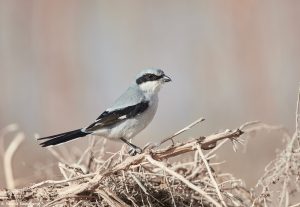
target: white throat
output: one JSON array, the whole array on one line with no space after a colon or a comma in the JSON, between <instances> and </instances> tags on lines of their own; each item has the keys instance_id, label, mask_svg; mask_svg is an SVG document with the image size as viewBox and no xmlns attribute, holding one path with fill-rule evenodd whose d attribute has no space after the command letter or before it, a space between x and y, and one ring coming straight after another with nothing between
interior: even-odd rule
<instances>
[{"instance_id":1,"label":"white throat","mask_svg":"<svg viewBox=\"0 0 300 207\"><path fill-rule=\"evenodd\" d=\"M152 93L152 95L156 94L160 91L162 84L158 81L146 81L148 82L141 83L139 86L141 90L145 93L151 95Z\"/></svg>"}]
</instances>

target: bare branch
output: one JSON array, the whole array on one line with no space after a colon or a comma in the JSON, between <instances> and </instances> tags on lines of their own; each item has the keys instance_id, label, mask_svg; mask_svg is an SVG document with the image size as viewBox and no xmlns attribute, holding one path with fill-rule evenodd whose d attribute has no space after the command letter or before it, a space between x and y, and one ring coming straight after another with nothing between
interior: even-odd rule
<instances>
[{"instance_id":1,"label":"bare branch","mask_svg":"<svg viewBox=\"0 0 300 207\"><path fill-rule=\"evenodd\" d=\"M146 158L150 163L156 166L157 166L168 173L180 180L192 189L196 191L206 199L217 207L222 207L221 204L220 204L216 201L204 191L186 179L181 175L175 172L168 168L160 162L155 160L149 155L147 155Z\"/></svg>"},{"instance_id":2,"label":"bare branch","mask_svg":"<svg viewBox=\"0 0 300 207\"><path fill-rule=\"evenodd\" d=\"M175 133L171 136L164 139L160 142L158 146L160 146L164 143L169 140L171 140L175 137L184 132L190 129L194 126L200 123L201 122L205 121L206 120L202 117L198 119L192 123L182 129Z\"/></svg>"},{"instance_id":3,"label":"bare branch","mask_svg":"<svg viewBox=\"0 0 300 207\"><path fill-rule=\"evenodd\" d=\"M15 153L18 148L24 139L25 138L23 133L18 133L17 135L10 144L4 154L4 168L6 183L8 189L14 189L15 187L14 179L13 177L13 173L12 160Z\"/></svg>"},{"instance_id":4,"label":"bare branch","mask_svg":"<svg viewBox=\"0 0 300 207\"><path fill-rule=\"evenodd\" d=\"M110 164L107 168L101 167L99 169L96 173L80 176L60 181L44 181L31 187L9 191L0 191L0 200L14 200L17 198L21 198L25 201L31 199L45 199L45 194L41 193L43 189L47 191L47 196L60 202L65 199L72 198L84 192L90 192L96 190L104 179L116 173L124 170L133 169L142 164L150 160L145 159L150 156L157 160L162 160L185 153L194 151L197 149L196 145L200 145L202 149L212 148L212 144L216 144L219 140L228 139L236 139L244 133L240 130L236 129L232 131L230 130L205 137L198 138L184 143L162 149L153 150L149 149L143 153L132 157L128 157L121 162L114 164ZM116 162L112 158L116 159L117 157L115 152L107 161L110 163ZM47 185L59 185L59 188L48 188ZM79 185L76 181L81 180ZM201 192L197 187L197 192ZM65 184L69 182L69 186ZM87 179L91 177L93 179Z\"/></svg>"},{"instance_id":5,"label":"bare branch","mask_svg":"<svg viewBox=\"0 0 300 207\"><path fill-rule=\"evenodd\" d=\"M198 144L197 147L197 148L200 156L202 160L203 161L208 173L212 183L214 186L218 195L219 199L220 199L222 204L224 205L222 206L227 206L221 194L220 190L216 181L213 176L209 165L208 164L208 163L200 147L199 146Z\"/></svg>"}]
</instances>

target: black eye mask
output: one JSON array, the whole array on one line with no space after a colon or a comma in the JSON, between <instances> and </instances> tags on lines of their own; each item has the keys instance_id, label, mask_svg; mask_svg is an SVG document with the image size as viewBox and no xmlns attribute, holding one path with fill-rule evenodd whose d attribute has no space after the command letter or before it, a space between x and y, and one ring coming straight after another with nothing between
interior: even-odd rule
<instances>
[{"instance_id":1,"label":"black eye mask","mask_svg":"<svg viewBox=\"0 0 300 207\"><path fill-rule=\"evenodd\" d=\"M164 75L163 74L158 76L159 75L151 74L144 74L144 75L137 79L136 82L138 84L144 83L145 82L158 80L162 78L163 78Z\"/></svg>"}]
</instances>

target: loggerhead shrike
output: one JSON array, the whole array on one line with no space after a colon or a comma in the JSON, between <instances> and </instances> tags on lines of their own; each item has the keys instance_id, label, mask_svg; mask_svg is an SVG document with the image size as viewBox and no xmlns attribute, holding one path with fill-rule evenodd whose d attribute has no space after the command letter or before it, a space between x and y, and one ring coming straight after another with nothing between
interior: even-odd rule
<instances>
[{"instance_id":1,"label":"loggerhead shrike","mask_svg":"<svg viewBox=\"0 0 300 207\"><path fill-rule=\"evenodd\" d=\"M40 140L46 140L39 144L43 147L60 144L77 138L86 136L90 134L104 137L110 139L117 139L121 140L130 146L129 154L134 155L143 151L140 148L127 141L132 138L146 127L152 120L156 112L158 104L158 93L162 85L172 80L160 69L146 69L137 75L136 79L124 93L116 100L112 106L106 110L91 124L86 127L80 129L37 139Z\"/></svg>"}]
</instances>

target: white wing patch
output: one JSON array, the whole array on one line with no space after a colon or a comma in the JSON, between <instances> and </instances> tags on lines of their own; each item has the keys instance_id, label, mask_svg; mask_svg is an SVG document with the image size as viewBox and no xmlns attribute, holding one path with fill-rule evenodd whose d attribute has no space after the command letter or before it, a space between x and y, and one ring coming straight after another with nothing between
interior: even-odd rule
<instances>
[{"instance_id":1,"label":"white wing patch","mask_svg":"<svg viewBox=\"0 0 300 207\"><path fill-rule=\"evenodd\" d=\"M127 115L124 115L122 116L117 119L122 120L127 118Z\"/></svg>"}]
</instances>

